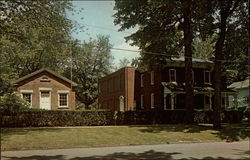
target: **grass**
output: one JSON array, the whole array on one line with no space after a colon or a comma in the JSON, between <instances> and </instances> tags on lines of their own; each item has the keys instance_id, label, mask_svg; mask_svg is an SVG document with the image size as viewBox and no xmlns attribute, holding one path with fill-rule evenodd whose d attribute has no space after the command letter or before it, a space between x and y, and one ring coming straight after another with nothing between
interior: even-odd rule
<instances>
[{"instance_id":1,"label":"grass","mask_svg":"<svg viewBox=\"0 0 250 160\"><path fill-rule=\"evenodd\" d=\"M154 144L182 143L187 142L204 142L227 141L232 141L245 140L249 139L250 126L241 124L227 124L229 125L224 125L222 130L213 130L211 125L167 125L145 126L123 126L101 127L97 127L55 128L30 128L2 129L1 138L1 150L18 150L41 149L63 148L84 147L110 146L129 145Z\"/></svg>"}]
</instances>

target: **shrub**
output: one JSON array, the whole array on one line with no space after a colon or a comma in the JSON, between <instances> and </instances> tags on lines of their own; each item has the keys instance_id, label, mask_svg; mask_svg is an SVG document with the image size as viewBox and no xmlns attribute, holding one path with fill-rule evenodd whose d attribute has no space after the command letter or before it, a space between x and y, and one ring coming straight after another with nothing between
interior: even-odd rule
<instances>
[{"instance_id":1,"label":"shrub","mask_svg":"<svg viewBox=\"0 0 250 160\"><path fill-rule=\"evenodd\" d=\"M6 93L6 94L0 97L0 108L1 112L2 112L6 115L8 114L12 114L22 110L27 110L29 105L29 104L14 93Z\"/></svg>"},{"instance_id":2,"label":"shrub","mask_svg":"<svg viewBox=\"0 0 250 160\"><path fill-rule=\"evenodd\" d=\"M185 123L185 110L161 111L132 111L122 112L100 111L96 110L96 111L91 110L79 111L57 110L38 110L31 109L29 110L20 111L16 114L6 115L2 114L2 127L43 127L66 126L92 126L115 125L139 125L162 124L172 124ZM241 122L244 113L237 111L223 111L222 122L225 123L237 123ZM195 123L213 123L213 111L195 111L194 118Z\"/></svg>"},{"instance_id":3,"label":"shrub","mask_svg":"<svg viewBox=\"0 0 250 160\"><path fill-rule=\"evenodd\" d=\"M22 111L18 112L18 114L11 116L3 116L2 125L4 127L44 127L65 126L92 126L111 125L113 120L112 113L113 112L107 111L81 111L49 110L34 110L30 109L32 110Z\"/></svg>"}]
</instances>

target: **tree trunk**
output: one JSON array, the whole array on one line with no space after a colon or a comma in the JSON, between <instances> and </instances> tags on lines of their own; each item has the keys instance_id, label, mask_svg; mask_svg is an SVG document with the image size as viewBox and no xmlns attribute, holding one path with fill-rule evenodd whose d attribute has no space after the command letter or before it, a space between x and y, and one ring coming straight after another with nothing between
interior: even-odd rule
<instances>
[{"instance_id":1,"label":"tree trunk","mask_svg":"<svg viewBox=\"0 0 250 160\"><path fill-rule=\"evenodd\" d=\"M221 62L223 55L223 44L225 39L226 31L226 23L228 12L226 9L221 8L220 14L221 20L219 28L220 30L219 34L219 38L216 43L215 54L215 65L214 69L215 85L215 99L214 114L214 118L213 127L216 129L220 129L221 127L221 115L220 117L221 111L221 63L223 62Z\"/></svg>"},{"instance_id":2,"label":"tree trunk","mask_svg":"<svg viewBox=\"0 0 250 160\"><path fill-rule=\"evenodd\" d=\"M184 35L185 57L185 82L186 100L185 100L186 113L185 120L186 118L186 123L190 124L194 122L194 110L193 106L194 96L193 89L192 70L192 40L191 21L191 8L192 0L184 0L182 1L183 13L184 21L183 25Z\"/></svg>"}]
</instances>

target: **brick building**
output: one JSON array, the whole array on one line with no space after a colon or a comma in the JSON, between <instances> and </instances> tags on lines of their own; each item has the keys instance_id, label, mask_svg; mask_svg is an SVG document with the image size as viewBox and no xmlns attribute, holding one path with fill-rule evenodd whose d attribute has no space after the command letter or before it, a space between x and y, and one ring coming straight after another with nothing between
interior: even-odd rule
<instances>
[{"instance_id":1,"label":"brick building","mask_svg":"<svg viewBox=\"0 0 250 160\"><path fill-rule=\"evenodd\" d=\"M117 110L122 111L133 110L134 104L134 86L135 68L133 67L125 67L99 80L98 84L99 88L99 94L98 101L100 108L106 109Z\"/></svg>"},{"instance_id":2,"label":"brick building","mask_svg":"<svg viewBox=\"0 0 250 160\"><path fill-rule=\"evenodd\" d=\"M19 95L29 103L30 103L31 108L37 108L50 110L61 109L67 109L74 110L75 108L75 88L77 84L70 80L48 69L41 69L37 71L27 75L19 79L15 82L15 86L17 91L18 96Z\"/></svg>"},{"instance_id":3,"label":"brick building","mask_svg":"<svg viewBox=\"0 0 250 160\"><path fill-rule=\"evenodd\" d=\"M119 101L118 96L123 95L126 101L130 101L129 106L133 105L134 106L126 109L129 110L133 109L140 110L168 110L185 109L185 65L184 58L180 57L181 58L173 58L168 60L164 68L160 70L141 72L132 67L122 69L112 74L107 76L100 80L100 83L104 78L108 82L111 77L115 75L125 76L125 70L130 69L130 76L128 76L127 79L116 79L116 83L120 83L121 85L128 84L129 88L130 88L129 92L123 92L119 94L115 92L112 94L108 91L103 94L103 87L106 86L102 83L99 84L100 93L99 94L99 104L101 108L109 109L114 110L119 110ZM213 108L214 98L214 74L213 69L214 65L213 62L193 58L193 66L192 73L194 88L194 108L197 109L211 110ZM222 106L226 107L228 104L228 96L236 93L235 92L226 88L226 85L222 85ZM109 99L114 99L117 103L109 103L104 104L103 97L109 97ZM111 85L114 82L110 82Z\"/></svg>"}]
</instances>

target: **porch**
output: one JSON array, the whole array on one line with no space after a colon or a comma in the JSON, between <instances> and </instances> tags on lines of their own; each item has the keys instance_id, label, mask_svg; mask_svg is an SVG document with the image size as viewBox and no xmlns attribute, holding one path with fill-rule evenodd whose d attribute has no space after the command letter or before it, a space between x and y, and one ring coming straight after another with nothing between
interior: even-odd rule
<instances>
[{"instance_id":1,"label":"porch","mask_svg":"<svg viewBox=\"0 0 250 160\"><path fill-rule=\"evenodd\" d=\"M184 85L178 85L177 83L173 82L170 83L162 82L162 84L164 87L164 110L181 110L185 109L185 98L186 94ZM194 87L194 109L199 110L213 110L214 98L214 88L213 88L209 86L207 87ZM235 92L227 90L224 90L221 95L222 95L222 100L221 105L222 103L222 108L226 109L229 105L229 98L227 97L235 95Z\"/></svg>"}]
</instances>

